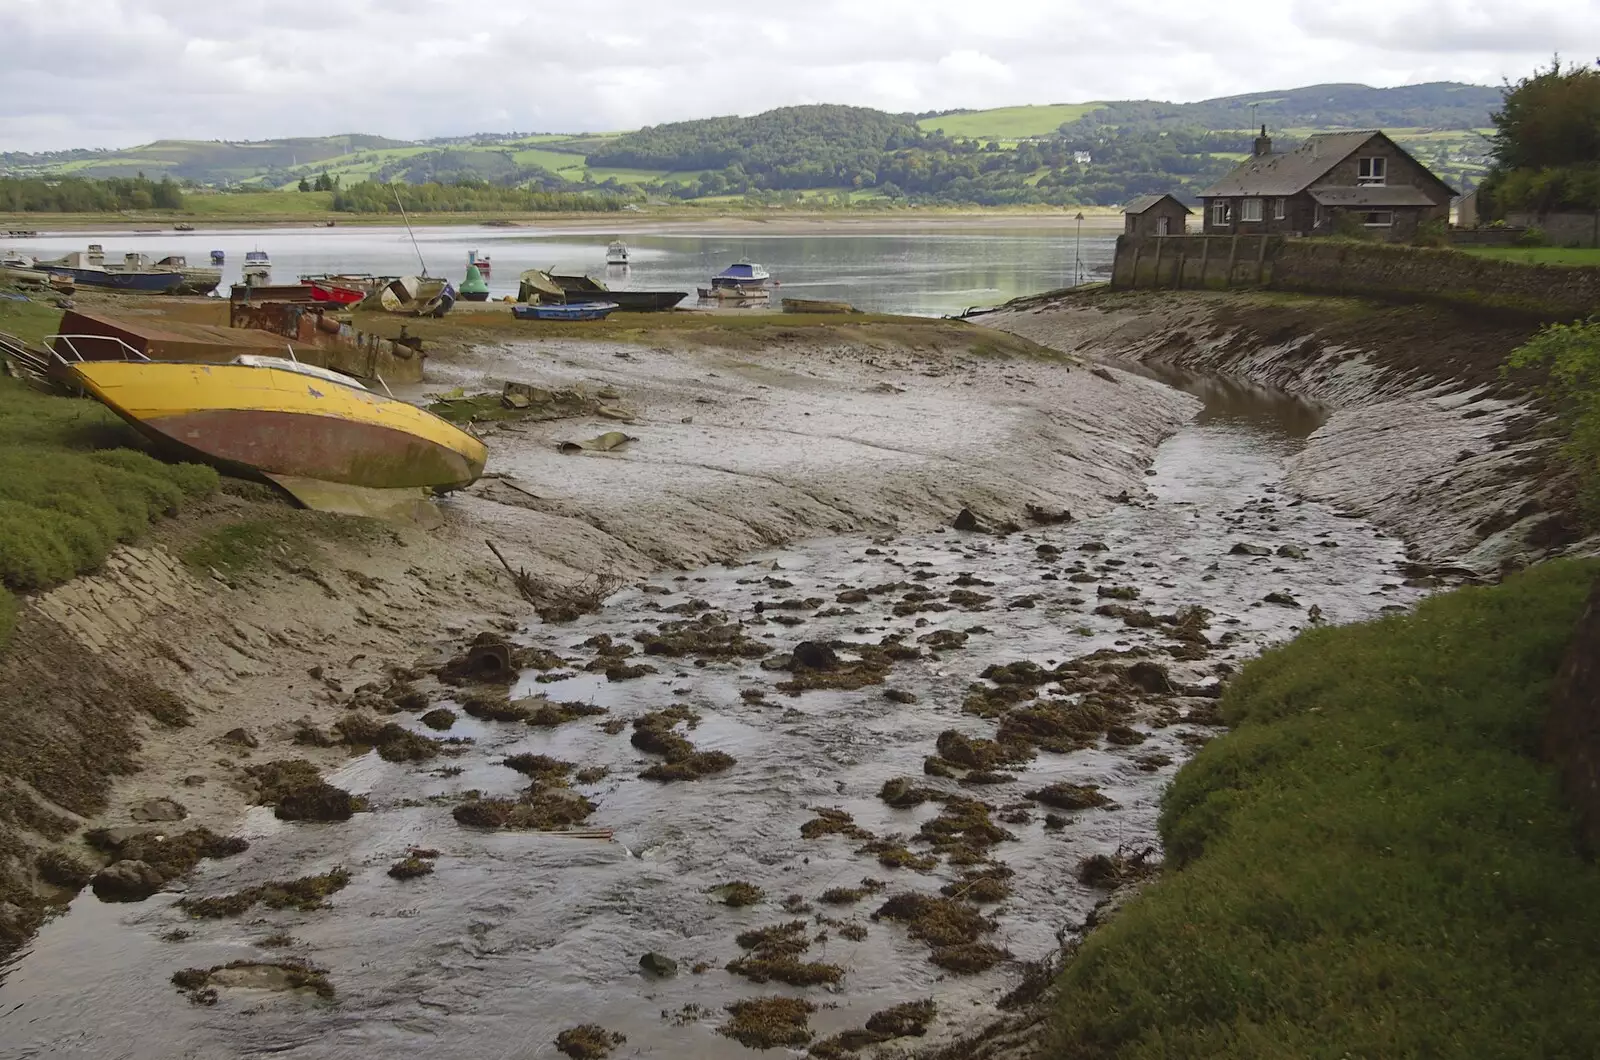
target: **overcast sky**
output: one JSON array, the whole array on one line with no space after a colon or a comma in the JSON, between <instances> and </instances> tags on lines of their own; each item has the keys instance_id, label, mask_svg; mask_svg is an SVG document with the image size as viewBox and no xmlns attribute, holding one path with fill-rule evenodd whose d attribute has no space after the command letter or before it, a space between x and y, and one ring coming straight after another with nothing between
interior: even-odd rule
<instances>
[{"instance_id":1,"label":"overcast sky","mask_svg":"<svg viewBox=\"0 0 1600 1060\"><path fill-rule=\"evenodd\" d=\"M0 0L0 150L124 147L159 138L244 139L365 132L407 139L481 131L598 131L811 102L848 103L901 111L1128 98L1187 100L1330 81L1386 86L1440 80L1498 84L1548 60L1553 52L1590 63L1600 54L1600 0L1238 0L1227 4L1142 0L794 0L785 4L671 0L599 0L590 4L536 0Z\"/></svg>"}]
</instances>

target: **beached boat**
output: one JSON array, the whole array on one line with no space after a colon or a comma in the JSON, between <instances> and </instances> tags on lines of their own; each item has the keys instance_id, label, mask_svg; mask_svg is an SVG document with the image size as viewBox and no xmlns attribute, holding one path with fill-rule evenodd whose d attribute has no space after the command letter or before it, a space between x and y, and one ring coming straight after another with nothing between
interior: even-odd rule
<instances>
[{"instance_id":1,"label":"beached boat","mask_svg":"<svg viewBox=\"0 0 1600 1060\"><path fill-rule=\"evenodd\" d=\"M520 273L517 303L536 304L564 303L567 299L564 289L554 282L546 272L536 269L530 269Z\"/></svg>"},{"instance_id":2,"label":"beached boat","mask_svg":"<svg viewBox=\"0 0 1600 1060\"><path fill-rule=\"evenodd\" d=\"M459 289L459 295L464 300L478 302L488 301L489 289L477 265L469 263L464 280Z\"/></svg>"},{"instance_id":3,"label":"beached boat","mask_svg":"<svg viewBox=\"0 0 1600 1060\"><path fill-rule=\"evenodd\" d=\"M747 288L735 287L698 287L697 292L700 299L735 302L750 302L765 301L769 299L771 293L764 287Z\"/></svg>"},{"instance_id":4,"label":"beached boat","mask_svg":"<svg viewBox=\"0 0 1600 1060\"><path fill-rule=\"evenodd\" d=\"M298 496L328 487L351 487L369 490L449 490L467 486L480 476L488 453L480 441L432 414L404 402L369 391L357 381L333 371L277 357L245 355L223 364L152 361L127 346L124 360L63 360L63 366L83 388L173 457L207 462L233 474L246 473L278 481Z\"/></svg>"},{"instance_id":5,"label":"beached boat","mask_svg":"<svg viewBox=\"0 0 1600 1060\"><path fill-rule=\"evenodd\" d=\"M517 319L551 321L583 321L603 319L619 307L615 302L578 302L580 303L521 305L513 306L513 314Z\"/></svg>"},{"instance_id":6,"label":"beached boat","mask_svg":"<svg viewBox=\"0 0 1600 1060\"><path fill-rule=\"evenodd\" d=\"M567 299L597 299L615 302L621 312L645 312L669 310L688 296L686 291L619 291L610 289L606 283L593 277L581 274L550 274L549 279L560 287Z\"/></svg>"},{"instance_id":7,"label":"beached boat","mask_svg":"<svg viewBox=\"0 0 1600 1060\"><path fill-rule=\"evenodd\" d=\"M189 266L184 255L169 255L155 262L153 266L146 266L144 257L140 254L138 266L176 271L183 277L183 282L171 293L191 295L208 295L220 284L222 277L221 268ZM133 266L133 261L127 260L124 267ZM126 258L131 259L135 256L129 254Z\"/></svg>"},{"instance_id":8,"label":"beached boat","mask_svg":"<svg viewBox=\"0 0 1600 1060\"><path fill-rule=\"evenodd\" d=\"M781 299L781 306L784 313L816 314L851 314L860 312L851 303L840 301L791 298Z\"/></svg>"},{"instance_id":9,"label":"beached boat","mask_svg":"<svg viewBox=\"0 0 1600 1060\"><path fill-rule=\"evenodd\" d=\"M443 279L409 276L395 279L377 290L362 303L362 308L381 310L399 315L443 317L456 302L457 292L453 285Z\"/></svg>"},{"instance_id":10,"label":"beached boat","mask_svg":"<svg viewBox=\"0 0 1600 1060\"><path fill-rule=\"evenodd\" d=\"M619 240L609 244L607 248L606 263L611 266L627 266L629 262L629 250L625 243Z\"/></svg>"},{"instance_id":11,"label":"beached boat","mask_svg":"<svg viewBox=\"0 0 1600 1060\"><path fill-rule=\"evenodd\" d=\"M718 289L749 289L764 288L771 279L770 274L763 265L746 262L738 262L712 277L711 286Z\"/></svg>"},{"instance_id":12,"label":"beached boat","mask_svg":"<svg viewBox=\"0 0 1600 1060\"><path fill-rule=\"evenodd\" d=\"M139 264L140 256L136 254L126 255L134 261L107 267L102 245L92 243L86 251L74 251L56 260L36 262L35 267L40 270L68 277L74 285L134 293L173 293L184 284L184 276L177 271L147 267Z\"/></svg>"},{"instance_id":13,"label":"beached boat","mask_svg":"<svg viewBox=\"0 0 1600 1060\"><path fill-rule=\"evenodd\" d=\"M182 232L191 232L195 230L195 226L192 224L184 222L180 222L173 226L175 231Z\"/></svg>"},{"instance_id":14,"label":"beached boat","mask_svg":"<svg viewBox=\"0 0 1600 1060\"><path fill-rule=\"evenodd\" d=\"M302 277L301 283L310 289L312 301L327 302L345 306L358 304L371 294L368 289L349 286L327 279Z\"/></svg>"}]
</instances>

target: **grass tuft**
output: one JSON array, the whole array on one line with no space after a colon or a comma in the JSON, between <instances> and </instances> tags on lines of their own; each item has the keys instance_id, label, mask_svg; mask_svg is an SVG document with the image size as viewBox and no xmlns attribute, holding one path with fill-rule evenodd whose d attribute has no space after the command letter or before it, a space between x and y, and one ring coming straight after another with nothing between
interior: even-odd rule
<instances>
[{"instance_id":1,"label":"grass tuft","mask_svg":"<svg viewBox=\"0 0 1600 1060\"><path fill-rule=\"evenodd\" d=\"M1221 704L1233 731L1210 742L1179 774L1164 801L1160 826L1169 862L1165 875L1087 939L1063 975L1052 1057L1593 1056L1600 1043L1591 1001L1600 994L1600 868L1577 851L1572 811L1560 799L1557 776L1535 757L1553 679L1599 564L1564 562L1533 569L1496 587L1464 589L1423 602L1416 613L1359 625L1312 630L1247 666Z\"/></svg>"}]
</instances>

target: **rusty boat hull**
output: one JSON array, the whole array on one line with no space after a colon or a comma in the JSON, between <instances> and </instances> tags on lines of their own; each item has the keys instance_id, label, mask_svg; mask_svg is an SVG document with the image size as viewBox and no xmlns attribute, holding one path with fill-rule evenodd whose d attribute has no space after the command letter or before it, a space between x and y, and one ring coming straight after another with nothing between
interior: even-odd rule
<instances>
[{"instance_id":1,"label":"rusty boat hull","mask_svg":"<svg viewBox=\"0 0 1600 1060\"><path fill-rule=\"evenodd\" d=\"M260 363L200 364L146 361L88 361L69 365L79 384L164 450L180 458L208 463L228 472L276 479L281 477L376 490L419 489L445 491L467 486L481 475L488 452L481 442L452 425L412 405L368 391L355 382L336 380L333 373Z\"/></svg>"}]
</instances>

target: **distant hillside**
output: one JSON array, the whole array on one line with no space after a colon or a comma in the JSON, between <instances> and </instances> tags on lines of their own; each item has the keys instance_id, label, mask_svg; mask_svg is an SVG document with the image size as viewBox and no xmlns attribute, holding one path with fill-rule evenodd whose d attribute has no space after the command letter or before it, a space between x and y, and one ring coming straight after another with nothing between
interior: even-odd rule
<instances>
[{"instance_id":1,"label":"distant hillside","mask_svg":"<svg viewBox=\"0 0 1600 1060\"><path fill-rule=\"evenodd\" d=\"M1280 146L1288 147L1314 132L1342 128L1383 128L1453 185L1468 190L1485 170L1488 144L1481 133L1502 96L1499 89L1450 82L1382 89L1350 84L1319 85L1179 104L1150 101L1107 101L909 115L841 105L788 106L751 117L728 116L673 123L617 134L482 133L418 142L354 135L247 142L160 141L127 150L0 154L0 175L163 176L197 185L285 190L325 172L346 188L361 182L474 182L555 192L602 188L683 200L751 199L767 203L893 199L960 204L1117 204L1136 194L1167 190L1189 197L1247 155L1256 125L1266 124Z\"/></svg>"}]
</instances>

